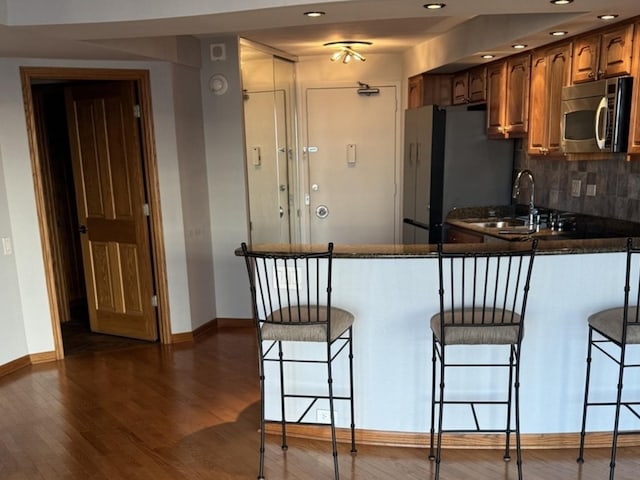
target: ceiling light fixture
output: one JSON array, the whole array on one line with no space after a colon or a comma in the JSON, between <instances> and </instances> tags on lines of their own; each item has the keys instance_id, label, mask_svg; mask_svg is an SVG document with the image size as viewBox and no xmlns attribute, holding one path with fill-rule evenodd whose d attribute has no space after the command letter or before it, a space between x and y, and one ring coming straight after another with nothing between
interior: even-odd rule
<instances>
[{"instance_id":1,"label":"ceiling light fixture","mask_svg":"<svg viewBox=\"0 0 640 480\"><path fill-rule=\"evenodd\" d=\"M616 14L606 14L602 15L599 15L598 18L602 20L612 20L618 17L618 15Z\"/></svg>"},{"instance_id":2,"label":"ceiling light fixture","mask_svg":"<svg viewBox=\"0 0 640 480\"><path fill-rule=\"evenodd\" d=\"M367 59L362 55L355 51L349 46L345 46L331 56L331 61L337 61L341 60L345 64L350 63L352 59L363 62Z\"/></svg>"},{"instance_id":3,"label":"ceiling light fixture","mask_svg":"<svg viewBox=\"0 0 640 480\"><path fill-rule=\"evenodd\" d=\"M515 49L523 49L527 47L527 45L525 44L515 44L511 46L511 47Z\"/></svg>"},{"instance_id":4,"label":"ceiling light fixture","mask_svg":"<svg viewBox=\"0 0 640 480\"><path fill-rule=\"evenodd\" d=\"M424 8L432 10L436 10L444 8L447 5L443 3L428 3L423 5Z\"/></svg>"},{"instance_id":5,"label":"ceiling light fixture","mask_svg":"<svg viewBox=\"0 0 640 480\"><path fill-rule=\"evenodd\" d=\"M565 31L553 31L549 33L549 34L553 36L563 36L567 34L569 32Z\"/></svg>"},{"instance_id":6,"label":"ceiling light fixture","mask_svg":"<svg viewBox=\"0 0 640 480\"><path fill-rule=\"evenodd\" d=\"M491 54L485 54L481 55L481 58L484 59L491 59L495 58L495 55Z\"/></svg>"},{"instance_id":7,"label":"ceiling light fixture","mask_svg":"<svg viewBox=\"0 0 640 480\"><path fill-rule=\"evenodd\" d=\"M569 4L573 2L573 0L552 0L549 2L555 5L565 5Z\"/></svg>"},{"instance_id":8,"label":"ceiling light fixture","mask_svg":"<svg viewBox=\"0 0 640 480\"><path fill-rule=\"evenodd\" d=\"M334 42L329 42L324 44L324 46L333 47L339 47L339 50L337 51L330 57L331 61L341 61L345 64L350 63L353 59L364 62L366 59L363 55L353 49L354 46L368 46L372 45L372 42L364 41L336 41Z\"/></svg>"},{"instance_id":9,"label":"ceiling light fixture","mask_svg":"<svg viewBox=\"0 0 640 480\"><path fill-rule=\"evenodd\" d=\"M309 12L304 12L304 15L310 17L317 18L315 17L320 17L326 14L325 12L321 11L307 11Z\"/></svg>"}]
</instances>

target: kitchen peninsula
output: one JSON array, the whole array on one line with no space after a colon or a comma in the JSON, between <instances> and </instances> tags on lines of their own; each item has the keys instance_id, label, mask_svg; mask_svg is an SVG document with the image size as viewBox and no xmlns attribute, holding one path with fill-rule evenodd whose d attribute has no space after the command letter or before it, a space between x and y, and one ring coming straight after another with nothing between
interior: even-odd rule
<instances>
[{"instance_id":1,"label":"kitchen peninsula","mask_svg":"<svg viewBox=\"0 0 640 480\"><path fill-rule=\"evenodd\" d=\"M356 424L361 442L425 446L428 442L431 342L428 319L439 309L436 245L335 245L332 303L355 314L354 341ZM522 353L521 382L521 399L523 447L578 447L585 369L585 361L588 329L586 319L589 314L622 302L625 265L625 238L540 241L533 272ZM455 396L456 384L490 398L503 391L504 379L492 377L488 391L486 378L478 382L473 374L462 372L448 384ZM453 435L445 438L445 446L499 446L500 437ZM598 386L593 389L594 398L604 397L604 392L611 392L613 373L604 362L598 362L592 374ZM607 432L611 427L609 411L603 410L594 414L587 430ZM511 248L520 242L454 244L450 248L475 249ZM273 384L267 388L267 418L278 419L277 389ZM479 411L480 423L501 427L503 414ZM486 349L465 346L457 353L461 361L467 356L491 355ZM268 251L308 249L314 246L282 245L253 246ZM337 403L337 426L348 427L346 408ZM640 380L630 377L626 383L630 395L640 396ZM609 446L608 440L605 434L592 436L588 446ZM473 422L469 412L462 411L456 416L459 422ZM634 423L623 417L620 428L627 428ZM345 379L339 378L333 383L338 392ZM317 374L305 378L317 378L317 386L324 382ZM266 371L273 379L275 372Z\"/></svg>"}]
</instances>

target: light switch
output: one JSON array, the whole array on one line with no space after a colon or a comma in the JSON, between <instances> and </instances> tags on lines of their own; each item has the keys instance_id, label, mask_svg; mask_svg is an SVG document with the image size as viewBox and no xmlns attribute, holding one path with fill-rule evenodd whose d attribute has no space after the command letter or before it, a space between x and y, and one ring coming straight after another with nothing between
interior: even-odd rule
<instances>
[{"instance_id":1,"label":"light switch","mask_svg":"<svg viewBox=\"0 0 640 480\"><path fill-rule=\"evenodd\" d=\"M356 144L347 144L347 164L350 166L355 166L356 162Z\"/></svg>"},{"instance_id":2,"label":"light switch","mask_svg":"<svg viewBox=\"0 0 640 480\"><path fill-rule=\"evenodd\" d=\"M250 151L251 159L251 164L255 166L260 166L261 164L261 150L259 146L253 146Z\"/></svg>"},{"instance_id":3,"label":"light switch","mask_svg":"<svg viewBox=\"0 0 640 480\"><path fill-rule=\"evenodd\" d=\"M3 237L2 239L2 243L3 253L5 256L13 254L12 253L12 248L11 239L8 237Z\"/></svg>"}]
</instances>

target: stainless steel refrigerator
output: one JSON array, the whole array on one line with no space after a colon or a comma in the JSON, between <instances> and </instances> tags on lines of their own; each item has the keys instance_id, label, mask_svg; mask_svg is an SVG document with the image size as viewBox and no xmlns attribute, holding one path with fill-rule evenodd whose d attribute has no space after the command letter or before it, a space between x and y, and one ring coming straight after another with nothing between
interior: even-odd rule
<instances>
[{"instance_id":1,"label":"stainless steel refrigerator","mask_svg":"<svg viewBox=\"0 0 640 480\"><path fill-rule=\"evenodd\" d=\"M486 135L486 111L465 106L442 108L430 105L405 111L404 171L403 176L403 244L446 242L443 224L448 212L455 208L500 205L509 205L511 201L511 183L513 176L514 140L489 140Z\"/></svg>"}]
</instances>

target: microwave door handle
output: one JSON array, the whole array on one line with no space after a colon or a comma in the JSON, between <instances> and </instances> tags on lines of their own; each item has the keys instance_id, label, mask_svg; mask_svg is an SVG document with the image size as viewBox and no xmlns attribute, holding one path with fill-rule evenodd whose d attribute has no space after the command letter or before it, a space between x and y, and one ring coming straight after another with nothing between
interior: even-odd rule
<instances>
[{"instance_id":1,"label":"microwave door handle","mask_svg":"<svg viewBox=\"0 0 640 480\"><path fill-rule=\"evenodd\" d=\"M596 110L595 119L595 135L596 141L598 148L602 150L605 148L605 144L607 128L608 117L607 113L608 107L607 98L603 97L600 101L598 106ZM601 118L604 118L604 128L602 128L601 123Z\"/></svg>"}]
</instances>

